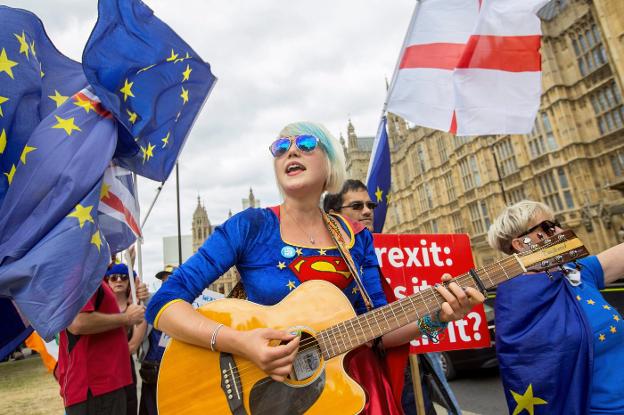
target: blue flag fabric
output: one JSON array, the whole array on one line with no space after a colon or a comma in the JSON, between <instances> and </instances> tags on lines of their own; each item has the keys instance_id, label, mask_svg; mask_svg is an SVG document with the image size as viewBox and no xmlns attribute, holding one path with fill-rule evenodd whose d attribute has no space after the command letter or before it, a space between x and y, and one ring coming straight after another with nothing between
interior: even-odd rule
<instances>
[{"instance_id":1,"label":"blue flag fabric","mask_svg":"<svg viewBox=\"0 0 624 415\"><path fill-rule=\"evenodd\" d=\"M5 174L0 176L0 206L9 187L6 179L14 167L19 166L19 161L27 141L39 122L60 105L70 96L79 91L87 85L80 63L71 60L60 53L48 38L41 22L35 15L28 11L0 6L0 93L0 172Z\"/></svg>"},{"instance_id":2,"label":"blue flag fabric","mask_svg":"<svg viewBox=\"0 0 624 415\"><path fill-rule=\"evenodd\" d=\"M165 181L172 170L193 124L211 90L216 79L210 70L209 64L203 61L194 50L163 22L142 2L129 0L100 0L98 20L83 53L83 65L87 79L104 105L125 128L120 129L116 158L118 164L140 175L159 181Z\"/></svg>"},{"instance_id":3,"label":"blue flag fabric","mask_svg":"<svg viewBox=\"0 0 624 415\"><path fill-rule=\"evenodd\" d=\"M555 272L551 281L545 273L520 276L498 286L495 306L496 324L496 345L500 366L501 376L510 413L559 414L586 414L589 408L589 392L591 388L593 346L590 327L569 285L564 282L562 272Z\"/></svg>"},{"instance_id":4,"label":"blue flag fabric","mask_svg":"<svg viewBox=\"0 0 624 415\"><path fill-rule=\"evenodd\" d=\"M0 297L0 322L0 362L3 360L21 344L33 331L32 326L22 318L12 300L4 297Z\"/></svg>"},{"instance_id":5,"label":"blue flag fabric","mask_svg":"<svg viewBox=\"0 0 624 415\"><path fill-rule=\"evenodd\" d=\"M374 216L374 232L381 233L384 225L388 206L389 194L391 187L391 164L389 142L386 127L387 120L385 115L380 122L375 140L373 145L367 178L367 186L370 198L378 203Z\"/></svg>"},{"instance_id":6,"label":"blue flag fabric","mask_svg":"<svg viewBox=\"0 0 624 415\"><path fill-rule=\"evenodd\" d=\"M18 166L8 178L9 188L0 210L0 295L12 297L21 311L43 338L48 340L69 324L98 286L110 259L108 245L99 231L97 213L100 196L101 178L115 150L117 125L110 115L100 109L94 97L86 90L69 99L42 121L27 141Z\"/></svg>"}]
</instances>

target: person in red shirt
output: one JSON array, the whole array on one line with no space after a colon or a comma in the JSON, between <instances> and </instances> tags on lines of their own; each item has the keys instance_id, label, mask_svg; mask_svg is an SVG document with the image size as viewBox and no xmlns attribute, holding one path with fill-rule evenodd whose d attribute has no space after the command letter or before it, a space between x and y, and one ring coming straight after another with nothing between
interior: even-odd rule
<instances>
[{"instance_id":1,"label":"person in red shirt","mask_svg":"<svg viewBox=\"0 0 624 415\"><path fill-rule=\"evenodd\" d=\"M104 281L98 289L67 329L60 333L58 366L56 372L67 415L88 415L95 414L126 415L126 393L124 387L132 383L127 335L127 327L143 322L145 309L143 305L131 304L121 314L115 295ZM149 294L145 283L139 283L136 290L137 298L143 301L147 299Z\"/></svg>"}]
</instances>

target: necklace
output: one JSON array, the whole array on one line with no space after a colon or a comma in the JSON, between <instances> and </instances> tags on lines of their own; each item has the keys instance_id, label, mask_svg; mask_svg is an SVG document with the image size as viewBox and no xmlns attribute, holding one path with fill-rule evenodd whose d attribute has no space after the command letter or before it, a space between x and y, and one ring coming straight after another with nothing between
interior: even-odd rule
<instances>
[{"instance_id":1,"label":"necklace","mask_svg":"<svg viewBox=\"0 0 624 415\"><path fill-rule=\"evenodd\" d=\"M290 217L291 219L304 234L308 237L309 241L312 245L315 245L315 239L307 232L303 229L303 228L292 215L290 215L288 211L284 208L284 213L285 211L286 215Z\"/></svg>"}]
</instances>

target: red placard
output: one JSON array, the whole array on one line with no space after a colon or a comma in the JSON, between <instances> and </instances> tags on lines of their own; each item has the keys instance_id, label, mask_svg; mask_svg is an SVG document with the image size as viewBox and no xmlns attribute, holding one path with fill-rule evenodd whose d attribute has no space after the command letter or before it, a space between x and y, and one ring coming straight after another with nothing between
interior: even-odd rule
<instances>
[{"instance_id":1,"label":"red placard","mask_svg":"<svg viewBox=\"0 0 624 415\"><path fill-rule=\"evenodd\" d=\"M387 234L374 234L374 244L378 260L383 274L399 299L416 293L441 281L441 276L446 273L456 276L466 273L474 267L468 234L399 235ZM418 353L488 347L491 345L487 321L482 304L473 308L464 319L449 323L439 343L434 344L425 336L411 342L411 353Z\"/></svg>"}]
</instances>

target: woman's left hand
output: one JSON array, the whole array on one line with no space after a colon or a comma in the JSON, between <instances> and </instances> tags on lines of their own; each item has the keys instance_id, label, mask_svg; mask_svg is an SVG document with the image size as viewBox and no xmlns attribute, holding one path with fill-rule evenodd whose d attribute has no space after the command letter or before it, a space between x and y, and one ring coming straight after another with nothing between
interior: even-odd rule
<instances>
[{"instance_id":1,"label":"woman's left hand","mask_svg":"<svg viewBox=\"0 0 624 415\"><path fill-rule=\"evenodd\" d=\"M454 282L450 282L446 287L442 284L438 284L434 287L438 292L446 301L442 304L439 316L441 322L446 322L458 320L464 318L473 307L484 302L485 298L483 294L470 286L464 289ZM442 282L446 282L452 279L451 274L444 274L442 277Z\"/></svg>"}]
</instances>

